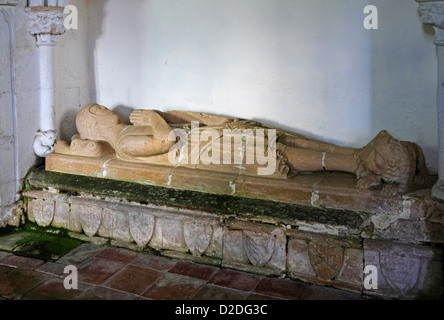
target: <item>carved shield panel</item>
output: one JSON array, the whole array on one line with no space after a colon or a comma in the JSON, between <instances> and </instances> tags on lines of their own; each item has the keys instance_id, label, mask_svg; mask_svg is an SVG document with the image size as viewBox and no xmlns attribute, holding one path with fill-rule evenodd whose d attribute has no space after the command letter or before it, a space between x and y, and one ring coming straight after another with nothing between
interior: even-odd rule
<instances>
[{"instance_id":1,"label":"carved shield panel","mask_svg":"<svg viewBox=\"0 0 444 320\"><path fill-rule=\"evenodd\" d=\"M94 207L83 205L76 208L80 211L80 223L83 230L85 234L89 237L93 237L98 231L102 221L102 208Z\"/></svg>"},{"instance_id":2,"label":"carved shield panel","mask_svg":"<svg viewBox=\"0 0 444 320\"><path fill-rule=\"evenodd\" d=\"M135 212L129 212L129 222L130 232L132 237L138 245L144 247L148 244L151 239L153 235L155 223L155 219L152 215Z\"/></svg>"},{"instance_id":3,"label":"carved shield panel","mask_svg":"<svg viewBox=\"0 0 444 320\"><path fill-rule=\"evenodd\" d=\"M381 271L385 279L391 288L397 291L400 291L404 293L411 289L415 287L418 279L420 267L420 260L418 259L391 254L380 254L380 261Z\"/></svg>"},{"instance_id":4,"label":"carved shield panel","mask_svg":"<svg viewBox=\"0 0 444 320\"><path fill-rule=\"evenodd\" d=\"M209 225L205 225L200 223L184 222L184 236L185 242L192 254L196 256L201 256L205 253L209 246L212 238L213 232L213 228Z\"/></svg>"},{"instance_id":5,"label":"carved shield panel","mask_svg":"<svg viewBox=\"0 0 444 320\"><path fill-rule=\"evenodd\" d=\"M248 258L253 265L258 267L262 267L266 265L271 259L275 250L276 244L276 238L274 234L261 233L250 231L243 231L243 240L245 252Z\"/></svg>"},{"instance_id":6,"label":"carved shield panel","mask_svg":"<svg viewBox=\"0 0 444 320\"><path fill-rule=\"evenodd\" d=\"M309 258L314 271L320 279L326 281L331 280L337 275L341 268L343 264L343 257L344 255L343 248L331 244L327 244L314 241L309 243Z\"/></svg>"},{"instance_id":7,"label":"carved shield panel","mask_svg":"<svg viewBox=\"0 0 444 320\"><path fill-rule=\"evenodd\" d=\"M48 227L52 222L54 217L55 211L55 204L53 201L39 200L33 200L30 204L31 210L35 220L38 225L42 227Z\"/></svg>"}]
</instances>

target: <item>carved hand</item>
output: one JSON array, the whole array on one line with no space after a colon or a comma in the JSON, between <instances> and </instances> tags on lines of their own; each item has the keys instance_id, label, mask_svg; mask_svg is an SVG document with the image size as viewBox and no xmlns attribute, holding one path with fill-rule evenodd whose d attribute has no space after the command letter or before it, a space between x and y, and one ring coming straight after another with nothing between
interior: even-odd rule
<instances>
[{"instance_id":1,"label":"carved hand","mask_svg":"<svg viewBox=\"0 0 444 320\"><path fill-rule=\"evenodd\" d=\"M152 110L136 110L130 114L130 122L137 126L146 126L153 125L153 120L160 116L159 115L156 111Z\"/></svg>"}]
</instances>

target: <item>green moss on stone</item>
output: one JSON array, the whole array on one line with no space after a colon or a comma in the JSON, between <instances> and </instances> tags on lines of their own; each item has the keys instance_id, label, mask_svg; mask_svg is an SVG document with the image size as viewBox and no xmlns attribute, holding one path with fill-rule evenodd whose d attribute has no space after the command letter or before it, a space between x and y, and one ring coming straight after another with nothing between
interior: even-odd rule
<instances>
[{"instance_id":1,"label":"green moss on stone","mask_svg":"<svg viewBox=\"0 0 444 320\"><path fill-rule=\"evenodd\" d=\"M15 254L41 259L47 261L55 261L68 253L72 250L79 246L82 242L79 240L59 237L46 234L42 234L44 235L40 235L32 241L25 242L14 250Z\"/></svg>"},{"instance_id":2,"label":"green moss on stone","mask_svg":"<svg viewBox=\"0 0 444 320\"><path fill-rule=\"evenodd\" d=\"M67 231L51 228L44 228L40 227L35 224L29 222L21 228L8 229L8 232L1 230L0 239L0 247L4 250L12 252L17 255L41 259L47 261L54 261L65 255L84 242L67 237Z\"/></svg>"},{"instance_id":3,"label":"green moss on stone","mask_svg":"<svg viewBox=\"0 0 444 320\"><path fill-rule=\"evenodd\" d=\"M86 193L98 196L111 196L145 204L150 203L203 211L249 219L256 219L273 220L277 223L292 224L297 221L301 221L324 224L347 226L353 228L361 228L365 220L369 217L369 213L348 210L334 209L289 203L260 199L256 199L237 196L214 194L188 190L184 190L113 180L90 177L46 171L42 168L33 170L28 179L30 185L36 189L54 188L62 192L73 193Z\"/></svg>"}]
</instances>

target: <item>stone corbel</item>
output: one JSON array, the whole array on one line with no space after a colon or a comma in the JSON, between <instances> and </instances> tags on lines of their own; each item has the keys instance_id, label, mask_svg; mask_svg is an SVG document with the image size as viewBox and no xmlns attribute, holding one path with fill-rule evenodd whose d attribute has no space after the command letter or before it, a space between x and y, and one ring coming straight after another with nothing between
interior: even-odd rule
<instances>
[{"instance_id":1,"label":"stone corbel","mask_svg":"<svg viewBox=\"0 0 444 320\"><path fill-rule=\"evenodd\" d=\"M65 33L64 20L64 9L61 5L66 5L68 1L46 0L48 1L30 0L30 7L25 9L27 14L29 26L28 31L36 40L36 44L39 49L40 96L39 107L40 125L40 129L35 138L33 147L36 155L40 157L45 157L54 151L54 145L56 138L55 109L55 81L54 58L54 48L57 42L57 37Z\"/></svg>"},{"instance_id":2,"label":"stone corbel","mask_svg":"<svg viewBox=\"0 0 444 320\"><path fill-rule=\"evenodd\" d=\"M438 64L438 88L437 92L439 139L439 180L432 190L432 196L439 200L444 201L444 0L437 0L433 1L429 0L416 0L419 4L419 9L418 11L423 23L432 26L435 30L435 44L437 48Z\"/></svg>"}]
</instances>

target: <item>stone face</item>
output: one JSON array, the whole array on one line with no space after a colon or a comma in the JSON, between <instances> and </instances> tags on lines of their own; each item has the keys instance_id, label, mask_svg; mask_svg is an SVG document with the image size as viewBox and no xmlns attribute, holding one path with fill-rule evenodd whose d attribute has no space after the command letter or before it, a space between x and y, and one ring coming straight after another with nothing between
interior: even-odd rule
<instances>
[{"instance_id":1,"label":"stone face","mask_svg":"<svg viewBox=\"0 0 444 320\"><path fill-rule=\"evenodd\" d=\"M398 296L413 298L423 298L432 295L442 293L442 250L421 246L366 240L364 244L365 266L373 266L377 268L378 274L378 290L367 290L368 293Z\"/></svg>"}]
</instances>

